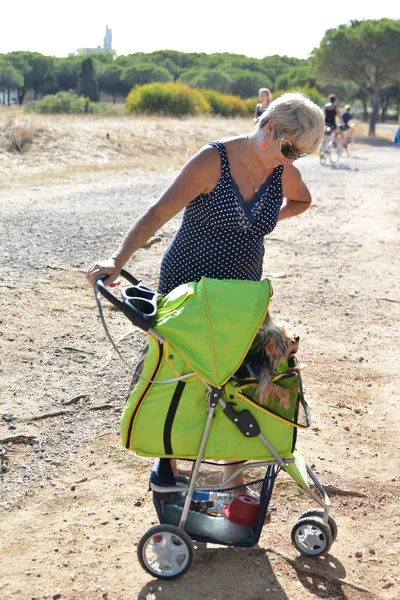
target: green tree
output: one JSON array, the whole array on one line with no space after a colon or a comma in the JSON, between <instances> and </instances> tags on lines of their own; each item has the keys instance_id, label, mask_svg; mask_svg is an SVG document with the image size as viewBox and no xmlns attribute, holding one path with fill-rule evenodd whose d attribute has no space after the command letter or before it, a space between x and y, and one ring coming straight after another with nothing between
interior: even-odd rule
<instances>
[{"instance_id":1,"label":"green tree","mask_svg":"<svg viewBox=\"0 0 400 600\"><path fill-rule=\"evenodd\" d=\"M27 52L14 52L7 54L8 58L14 67L22 74L23 78L22 83L18 86L17 90L18 98L18 103L23 105L24 98L29 88L27 86L28 77L32 70L31 66L28 59Z\"/></svg>"},{"instance_id":2,"label":"green tree","mask_svg":"<svg viewBox=\"0 0 400 600\"><path fill-rule=\"evenodd\" d=\"M381 121L384 122L389 115L390 108L399 116L400 96L400 84L395 85L389 86L382 90L381 101Z\"/></svg>"},{"instance_id":3,"label":"green tree","mask_svg":"<svg viewBox=\"0 0 400 600\"><path fill-rule=\"evenodd\" d=\"M172 60L168 57L165 58L161 60L155 61L158 66L162 67L168 70L169 73L176 79L178 78L181 72L181 68Z\"/></svg>"},{"instance_id":4,"label":"green tree","mask_svg":"<svg viewBox=\"0 0 400 600\"><path fill-rule=\"evenodd\" d=\"M78 93L93 102L99 102L99 93L98 84L94 68L93 62L91 58L87 58L82 61L81 65L81 69L80 73L78 77Z\"/></svg>"},{"instance_id":5,"label":"green tree","mask_svg":"<svg viewBox=\"0 0 400 600\"><path fill-rule=\"evenodd\" d=\"M171 82L175 79L168 70L153 63L140 63L133 66L128 67L124 70L122 78L124 89L124 95L128 94L131 89L136 85L143 85L154 82Z\"/></svg>"},{"instance_id":6,"label":"green tree","mask_svg":"<svg viewBox=\"0 0 400 600\"><path fill-rule=\"evenodd\" d=\"M7 59L6 55L0 56L0 91L2 92L3 100L3 105L6 104L6 95L7 97L7 104L10 105L10 101L11 89L18 88L22 86L24 81L24 77L22 73L15 68Z\"/></svg>"},{"instance_id":7,"label":"green tree","mask_svg":"<svg viewBox=\"0 0 400 600\"><path fill-rule=\"evenodd\" d=\"M43 80L42 89L42 95L53 95L60 91L59 88L56 77L55 68L53 63L50 63L47 71L44 76Z\"/></svg>"},{"instance_id":8,"label":"green tree","mask_svg":"<svg viewBox=\"0 0 400 600\"><path fill-rule=\"evenodd\" d=\"M282 73L276 77L274 85L278 89L283 89L287 90L302 87L315 87L316 85L315 77L311 76L310 65L295 66L291 66Z\"/></svg>"},{"instance_id":9,"label":"green tree","mask_svg":"<svg viewBox=\"0 0 400 600\"><path fill-rule=\"evenodd\" d=\"M113 102L115 105L116 99L116 95L119 94L124 95L124 85L122 81L123 73L123 68L115 64L113 64L104 68L99 72L98 77L99 89L103 92L109 94L113 97Z\"/></svg>"},{"instance_id":10,"label":"green tree","mask_svg":"<svg viewBox=\"0 0 400 600\"><path fill-rule=\"evenodd\" d=\"M33 52L18 51L10 53L7 56L17 70L18 70L24 75L24 81L22 85L18 87L18 94L19 104L23 104L24 99L26 94L29 90L33 90L36 98L39 93L43 95L44 89L44 84L45 76L53 69L53 61L52 57L45 56L39 53Z\"/></svg>"},{"instance_id":11,"label":"green tree","mask_svg":"<svg viewBox=\"0 0 400 600\"><path fill-rule=\"evenodd\" d=\"M231 69L228 74L231 79L231 86L230 93L241 97L242 98L249 98L258 95L258 90L262 87L271 87L271 80L265 75L257 71L238 69Z\"/></svg>"},{"instance_id":12,"label":"green tree","mask_svg":"<svg viewBox=\"0 0 400 600\"><path fill-rule=\"evenodd\" d=\"M331 29L327 31L319 47L313 51L312 62L312 70L318 80L327 85L346 80L355 82L372 100L372 112L369 124L369 136L375 136L375 126L379 113L381 90L387 86L397 84L400 77L400 20L381 19L377 20L351 21L348 25L341 25L336 29Z\"/></svg>"},{"instance_id":13,"label":"green tree","mask_svg":"<svg viewBox=\"0 0 400 600\"><path fill-rule=\"evenodd\" d=\"M231 86L231 82L229 76L223 72L222 72L217 69L202 69L194 68L192 69L183 71L178 81L185 83L192 87L215 90L224 94L229 93Z\"/></svg>"},{"instance_id":14,"label":"green tree","mask_svg":"<svg viewBox=\"0 0 400 600\"><path fill-rule=\"evenodd\" d=\"M55 59L55 74L59 89L62 91L76 91L78 88L78 79L81 69L82 57L68 57L70 58Z\"/></svg>"},{"instance_id":15,"label":"green tree","mask_svg":"<svg viewBox=\"0 0 400 600\"><path fill-rule=\"evenodd\" d=\"M300 67L308 64L308 60L291 58L285 56L273 55L264 58L260 60L260 67L268 77L271 82L271 86L268 86L272 91L279 88L276 82L277 78L291 67Z\"/></svg>"}]
</instances>

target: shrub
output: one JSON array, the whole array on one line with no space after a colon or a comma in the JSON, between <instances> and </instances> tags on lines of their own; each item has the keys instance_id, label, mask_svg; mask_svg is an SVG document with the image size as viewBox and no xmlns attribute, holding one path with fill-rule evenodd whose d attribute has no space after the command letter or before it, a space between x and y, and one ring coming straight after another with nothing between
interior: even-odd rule
<instances>
[{"instance_id":1,"label":"shrub","mask_svg":"<svg viewBox=\"0 0 400 600\"><path fill-rule=\"evenodd\" d=\"M91 114L105 116L116 116L120 114L117 109L116 106L107 102L90 102L89 107L89 111Z\"/></svg>"},{"instance_id":2,"label":"shrub","mask_svg":"<svg viewBox=\"0 0 400 600\"><path fill-rule=\"evenodd\" d=\"M254 115L256 106L259 102L259 98L257 96L253 96L255 97L245 99L244 101L249 114Z\"/></svg>"},{"instance_id":3,"label":"shrub","mask_svg":"<svg viewBox=\"0 0 400 600\"><path fill-rule=\"evenodd\" d=\"M81 113L88 112L87 108L90 103L85 98L81 98L72 92L60 92L54 95L47 95L40 100L31 102L26 105L26 111L40 113Z\"/></svg>"},{"instance_id":4,"label":"shrub","mask_svg":"<svg viewBox=\"0 0 400 600\"><path fill-rule=\"evenodd\" d=\"M244 100L238 97L221 93L210 89L201 89L202 93L209 103L211 107L212 113L217 115L234 117L235 116L247 116L250 112L247 106L247 102ZM251 109L254 110L254 105Z\"/></svg>"},{"instance_id":5,"label":"shrub","mask_svg":"<svg viewBox=\"0 0 400 600\"><path fill-rule=\"evenodd\" d=\"M6 142L6 150L10 152L16 152L21 153L25 151L32 143L35 136L35 132L31 125L27 122L9 121L3 131Z\"/></svg>"},{"instance_id":6,"label":"shrub","mask_svg":"<svg viewBox=\"0 0 400 600\"><path fill-rule=\"evenodd\" d=\"M40 100L31 102L26 105L25 110L29 112L52 114L67 114L88 113L100 115L117 115L116 109L108 103L102 102L91 102L86 98L80 97L72 91L68 92L60 92L54 95L47 95Z\"/></svg>"},{"instance_id":7,"label":"shrub","mask_svg":"<svg viewBox=\"0 0 400 600\"><path fill-rule=\"evenodd\" d=\"M135 86L128 95L125 101L125 110L126 114L137 113L170 115L180 117L186 115L195 115L211 112L210 104L200 91L181 83L176 83L169 82L165 83L153 83L140 86Z\"/></svg>"}]
</instances>

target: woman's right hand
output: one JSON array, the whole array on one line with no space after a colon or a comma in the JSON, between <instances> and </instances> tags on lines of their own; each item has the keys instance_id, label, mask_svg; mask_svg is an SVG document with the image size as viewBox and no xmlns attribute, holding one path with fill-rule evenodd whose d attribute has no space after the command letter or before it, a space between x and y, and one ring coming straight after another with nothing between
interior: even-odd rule
<instances>
[{"instance_id":1,"label":"woman's right hand","mask_svg":"<svg viewBox=\"0 0 400 600\"><path fill-rule=\"evenodd\" d=\"M91 265L86 273L86 277L91 286L93 287L96 279L102 275L109 275L104 281L104 285L107 286L114 282L117 278L121 270L122 266L117 266L114 258L110 258L98 262Z\"/></svg>"}]
</instances>

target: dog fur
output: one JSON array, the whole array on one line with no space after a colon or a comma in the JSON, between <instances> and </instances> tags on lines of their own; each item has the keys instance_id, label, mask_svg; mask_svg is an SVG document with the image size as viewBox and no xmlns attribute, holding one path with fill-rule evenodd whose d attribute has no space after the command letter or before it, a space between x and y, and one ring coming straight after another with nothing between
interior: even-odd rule
<instances>
[{"instance_id":1,"label":"dog fur","mask_svg":"<svg viewBox=\"0 0 400 600\"><path fill-rule=\"evenodd\" d=\"M300 337L296 333L286 321L273 321L269 314L266 320L259 330L246 358L258 380L258 385L255 399L257 403L263 406L268 406L273 401L278 399L284 408L288 409L290 405L290 395L288 390L279 386L272 381L273 377L277 374L276 369L290 358L294 357L298 350ZM291 372L300 370L300 365L297 364L292 367L283 372Z\"/></svg>"}]
</instances>

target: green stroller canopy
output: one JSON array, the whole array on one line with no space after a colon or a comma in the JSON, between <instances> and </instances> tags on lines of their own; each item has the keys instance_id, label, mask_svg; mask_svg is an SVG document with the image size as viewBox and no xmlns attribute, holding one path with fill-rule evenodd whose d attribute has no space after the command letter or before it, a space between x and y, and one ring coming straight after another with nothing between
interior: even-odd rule
<instances>
[{"instance_id":1,"label":"green stroller canopy","mask_svg":"<svg viewBox=\"0 0 400 600\"><path fill-rule=\"evenodd\" d=\"M260 281L238 280L220 280L204 278L197 282L180 285L159 301L156 321L154 329L170 342L191 369L210 385L221 386L232 376L241 364L259 328L266 316L272 291L271 282L267 279Z\"/></svg>"}]
</instances>

